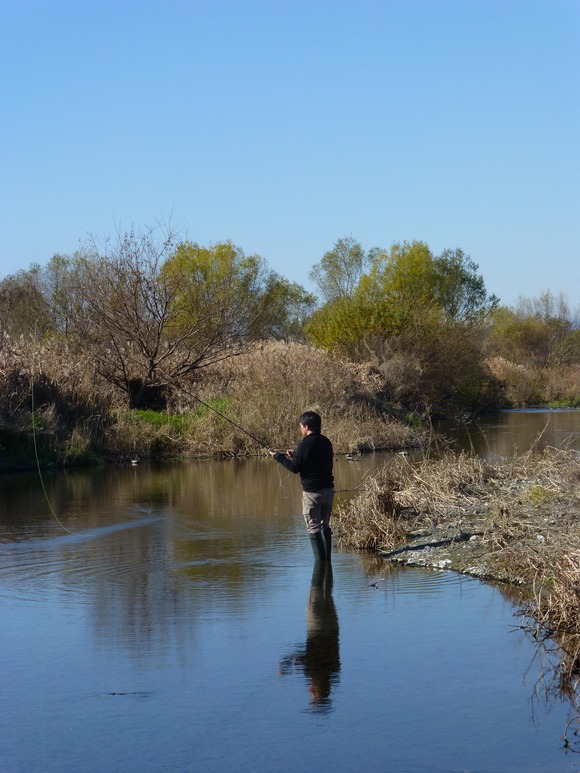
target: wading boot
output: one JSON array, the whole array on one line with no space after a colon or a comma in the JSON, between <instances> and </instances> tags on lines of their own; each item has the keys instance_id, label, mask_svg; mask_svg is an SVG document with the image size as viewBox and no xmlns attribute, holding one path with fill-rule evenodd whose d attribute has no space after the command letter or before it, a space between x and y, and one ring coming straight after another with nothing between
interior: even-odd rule
<instances>
[{"instance_id":1,"label":"wading boot","mask_svg":"<svg viewBox=\"0 0 580 773\"><path fill-rule=\"evenodd\" d=\"M325 543L323 535L321 531L309 535L315 560L318 561L327 561L327 552Z\"/></svg>"},{"instance_id":2,"label":"wading boot","mask_svg":"<svg viewBox=\"0 0 580 773\"><path fill-rule=\"evenodd\" d=\"M323 530L323 536L325 545L326 555L326 560L329 561L331 560L332 544L332 532L330 527L325 527Z\"/></svg>"}]
</instances>

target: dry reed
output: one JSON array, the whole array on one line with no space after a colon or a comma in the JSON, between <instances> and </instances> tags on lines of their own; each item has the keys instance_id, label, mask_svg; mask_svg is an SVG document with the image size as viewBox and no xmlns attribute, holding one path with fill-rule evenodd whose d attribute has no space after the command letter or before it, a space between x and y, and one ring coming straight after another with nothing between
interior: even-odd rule
<instances>
[{"instance_id":1,"label":"dry reed","mask_svg":"<svg viewBox=\"0 0 580 773\"><path fill-rule=\"evenodd\" d=\"M375 408L376 395L381 383L380 376L367 366L357 365L304 345L273 342L260 345L250 352L214 365L205 371L200 393L204 399L229 395L228 416L255 435L281 447L292 447L298 439L298 417L306 410L315 410L323 416L323 431L331 438L338 453L384 449L399 449L418 445L424 441L424 434L384 415ZM236 437L241 448L254 453L257 445L239 432Z\"/></svg>"},{"instance_id":2,"label":"dry reed","mask_svg":"<svg viewBox=\"0 0 580 773\"><path fill-rule=\"evenodd\" d=\"M529 364L525 365L512 362L496 355L488 360L488 365L493 375L505 385L505 397L512 406L522 406L545 403L559 402L577 404L580 399L580 368L578 364L573 365L540 367Z\"/></svg>"},{"instance_id":3,"label":"dry reed","mask_svg":"<svg viewBox=\"0 0 580 773\"><path fill-rule=\"evenodd\" d=\"M549 449L539 453L530 452L509 462L493 464L465 455L454 456L450 454L412 464L397 459L363 484L357 496L337 508L335 533L338 544L353 549L378 551L391 549L437 529L439 536L451 527L481 534L477 544L485 561L486 575L524 585L531 591L534 599L525 609L526 616L547 635L555 636L564 654L562 670L569 675L580 675L580 535L578 529L578 513L580 509L580 457L576 451Z\"/></svg>"},{"instance_id":4,"label":"dry reed","mask_svg":"<svg viewBox=\"0 0 580 773\"><path fill-rule=\"evenodd\" d=\"M0 429L7 435L16 433L22 442L18 463L32 462L30 437L23 443L30 428L33 392L37 417L42 419L42 432L56 464L94 451L103 458L126 460L136 456L147 458L253 454L263 452L263 446L292 447L299 438L297 419L305 409L318 410L323 416L324 430L333 440L337 453L415 446L424 440L420 432L386 416L374 407L381 380L371 368L346 362L299 344L268 343L257 346L251 351L200 370L190 384L173 385L168 412L148 417L127 409L124 394L100 378L87 352L69 350L66 342L52 337L38 342L34 337L14 339L4 336L0 348ZM197 397L217 408L222 415L202 406Z\"/></svg>"}]
</instances>

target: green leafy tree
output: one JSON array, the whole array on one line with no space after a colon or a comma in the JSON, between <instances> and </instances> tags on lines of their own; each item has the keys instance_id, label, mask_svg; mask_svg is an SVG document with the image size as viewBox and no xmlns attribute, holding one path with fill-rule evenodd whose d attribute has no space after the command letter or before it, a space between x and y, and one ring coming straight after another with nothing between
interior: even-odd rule
<instances>
[{"instance_id":1,"label":"green leafy tree","mask_svg":"<svg viewBox=\"0 0 580 773\"><path fill-rule=\"evenodd\" d=\"M314 315L307 327L308 336L313 343L331 348L352 348L353 343L369 337L387 338L421 330L439 322L466 327L479 327L497 305L498 299L487 294L483 279L477 272L478 266L460 250L446 251L439 257L434 257L424 242L393 244L390 252L374 250L369 272L362 275L352 295L342 296L340 306L334 298Z\"/></svg>"},{"instance_id":2,"label":"green leafy tree","mask_svg":"<svg viewBox=\"0 0 580 773\"><path fill-rule=\"evenodd\" d=\"M370 333L368 319L363 308L352 299L348 298L339 298L325 304L314 312L304 325L304 333L308 342L318 347L332 351L336 350L356 359L361 343Z\"/></svg>"},{"instance_id":3,"label":"green leafy tree","mask_svg":"<svg viewBox=\"0 0 580 773\"><path fill-rule=\"evenodd\" d=\"M461 250L446 250L438 257L434 259L437 275L434 293L437 304L442 310L446 320L463 325L480 326L499 305L499 299L494 295L488 295L483 277L478 271L478 265Z\"/></svg>"},{"instance_id":4,"label":"green leafy tree","mask_svg":"<svg viewBox=\"0 0 580 773\"><path fill-rule=\"evenodd\" d=\"M303 327L306 321L312 313L316 305L316 297L297 283L293 283L272 271L267 278L257 304L255 322L250 332L253 339L270 338L279 340L298 341L303 340Z\"/></svg>"},{"instance_id":5,"label":"green leafy tree","mask_svg":"<svg viewBox=\"0 0 580 773\"><path fill-rule=\"evenodd\" d=\"M338 351L356 359L372 359L385 374L385 399L394 394L405 407L425 412L476 405L478 392L489 391L483 384L491 378L484 365L479 333L483 322L498 304L497 297L488 295L476 264L460 250L446 251L436 258L424 242L393 244L389 251L373 250L368 272L362 274L352 295L332 299L314 314L306 326L307 338L315 345ZM401 367L392 367L395 360Z\"/></svg>"},{"instance_id":6,"label":"green leafy tree","mask_svg":"<svg viewBox=\"0 0 580 773\"><path fill-rule=\"evenodd\" d=\"M222 349L246 343L259 314L258 299L262 294L266 273L263 260L256 256L246 256L241 249L229 242L220 243L208 248L190 242L180 244L163 268L163 278L177 288L174 304L177 313L173 322L176 330L187 329L193 325L199 333L199 337L207 342L213 341Z\"/></svg>"},{"instance_id":7,"label":"green leafy tree","mask_svg":"<svg viewBox=\"0 0 580 773\"><path fill-rule=\"evenodd\" d=\"M240 348L262 338L288 338L298 336L304 319L314 306L315 298L298 284L290 282L267 268L265 261L257 255L246 256L242 250L229 242L218 243L210 248L187 242L179 245L175 253L166 263L162 275L173 281L176 277L179 288L176 302L180 307L180 318L186 326L196 319L200 330L204 330L210 338L216 338L229 348Z\"/></svg>"},{"instance_id":8,"label":"green leafy tree","mask_svg":"<svg viewBox=\"0 0 580 773\"><path fill-rule=\"evenodd\" d=\"M351 236L340 238L335 244L334 247L323 256L320 262L314 266L310 273L310 278L318 287L324 301L329 302L352 297L364 272L372 259L373 251L367 253L357 241Z\"/></svg>"}]
</instances>

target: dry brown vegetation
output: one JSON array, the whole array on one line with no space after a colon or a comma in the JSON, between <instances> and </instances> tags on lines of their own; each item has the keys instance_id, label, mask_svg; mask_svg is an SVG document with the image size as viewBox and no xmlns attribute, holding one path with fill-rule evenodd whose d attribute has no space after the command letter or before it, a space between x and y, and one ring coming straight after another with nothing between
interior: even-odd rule
<instances>
[{"instance_id":1,"label":"dry brown vegetation","mask_svg":"<svg viewBox=\"0 0 580 773\"><path fill-rule=\"evenodd\" d=\"M571 405L577 404L580 397L580 364L554 367L541 367L533 364L525 365L515 363L502 357L497 356L489 359L488 364L491 372L496 379L503 384L507 404L516 407L520 407L538 404L561 403Z\"/></svg>"},{"instance_id":2,"label":"dry brown vegetation","mask_svg":"<svg viewBox=\"0 0 580 773\"><path fill-rule=\"evenodd\" d=\"M424 439L423 435L400 422L378 413L374 407L374 400L381 383L380 377L367 366L358 365L304 345L277 342L260 345L251 352L223 362L209 369L204 377L204 399L226 394L230 396L229 415L243 427L272 444L291 447L295 442L298 418L304 410L314 410L322 414L325 433L331 436L337 452L399 449L417 445ZM255 443L243 437L238 438L244 447L255 450Z\"/></svg>"},{"instance_id":3,"label":"dry brown vegetation","mask_svg":"<svg viewBox=\"0 0 580 773\"><path fill-rule=\"evenodd\" d=\"M340 526L338 537L343 544L355 549L370 550L388 550L400 544L414 534L433 528L450 507L474 503L477 499L480 487L488 484L494 472L493 468L482 460L465 454L455 455L447 454L440 458L428 458L416 463L409 462L405 456L398 455L374 476L364 482L358 495L337 511L337 515Z\"/></svg>"},{"instance_id":4,"label":"dry brown vegetation","mask_svg":"<svg viewBox=\"0 0 580 773\"><path fill-rule=\"evenodd\" d=\"M111 422L109 403L111 396L105 389L98 389L89 357L78 352L72 353L65 344L53 338L39 344L32 337L15 339L5 336L0 349L0 466L31 466L36 463L32 452L35 440L41 463L73 463L77 460L88 460L104 447L107 429Z\"/></svg>"},{"instance_id":5,"label":"dry brown vegetation","mask_svg":"<svg viewBox=\"0 0 580 773\"><path fill-rule=\"evenodd\" d=\"M71 351L55 338L41 342L23 338L13 340L6 338L0 352L0 457L24 466L34 466L32 433L39 444L42 463L75 463L96 456L113 459L180 457L262 453L264 446L290 447L296 443L298 416L309 408L322 413L325 431L332 437L337 452L408 448L423 443L424 433L375 410L377 377L369 367L354 364L300 344L265 343L244 354L224 360L197 372L197 379L174 390L168 411L128 411L121 395L100 378L88 355ZM34 400L34 428L32 409Z\"/></svg>"},{"instance_id":6,"label":"dry brown vegetation","mask_svg":"<svg viewBox=\"0 0 580 773\"><path fill-rule=\"evenodd\" d=\"M556 638L563 652L562 673L571 678L580 674L580 532L578 525L580 506L580 456L577 452L548 449L540 454L530 453L509 462L494 464L466 455L448 455L412 464L399 457L363 485L357 496L337 510L335 524L337 543L351 548L376 551L395 561L450 568L485 578L515 583L527 589L530 595L523 612L537 629L535 634Z\"/></svg>"}]
</instances>

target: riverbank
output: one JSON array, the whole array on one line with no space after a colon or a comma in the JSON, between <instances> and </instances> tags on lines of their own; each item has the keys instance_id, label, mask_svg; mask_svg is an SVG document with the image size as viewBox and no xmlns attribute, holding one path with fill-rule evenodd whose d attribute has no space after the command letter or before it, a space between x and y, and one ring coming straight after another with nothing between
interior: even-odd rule
<instances>
[{"instance_id":1,"label":"riverbank","mask_svg":"<svg viewBox=\"0 0 580 773\"><path fill-rule=\"evenodd\" d=\"M568 656L567 671L575 674L580 666L580 531L578 527L580 508L580 456L579 452L549 449L540 454L531 452L509 462L494 464L466 455L449 455L412 464L401 458L364 483L357 496L337 510L335 522L335 540L342 546L376 553L389 562L452 570L489 580L517 585L528 590L530 600L524 610L546 636L556 636Z\"/></svg>"},{"instance_id":2,"label":"riverbank","mask_svg":"<svg viewBox=\"0 0 580 773\"><path fill-rule=\"evenodd\" d=\"M54 468L105 462L123 464L135 459L160 460L259 455L268 447L292 447L299 439L297 419L306 408L321 413L325 433L332 437L336 453L409 449L426 445L429 434L419 416L383 401L384 378L368 363L353 363L303 345L268 341L243 354L207 366L195 381L170 385L165 408L145 409L127 405L127 397L93 373L90 361L71 361L70 353L52 348L49 341L35 348L32 342L22 341L9 352L0 350L0 395L0 465L14 470L50 466Z\"/></svg>"}]
</instances>

